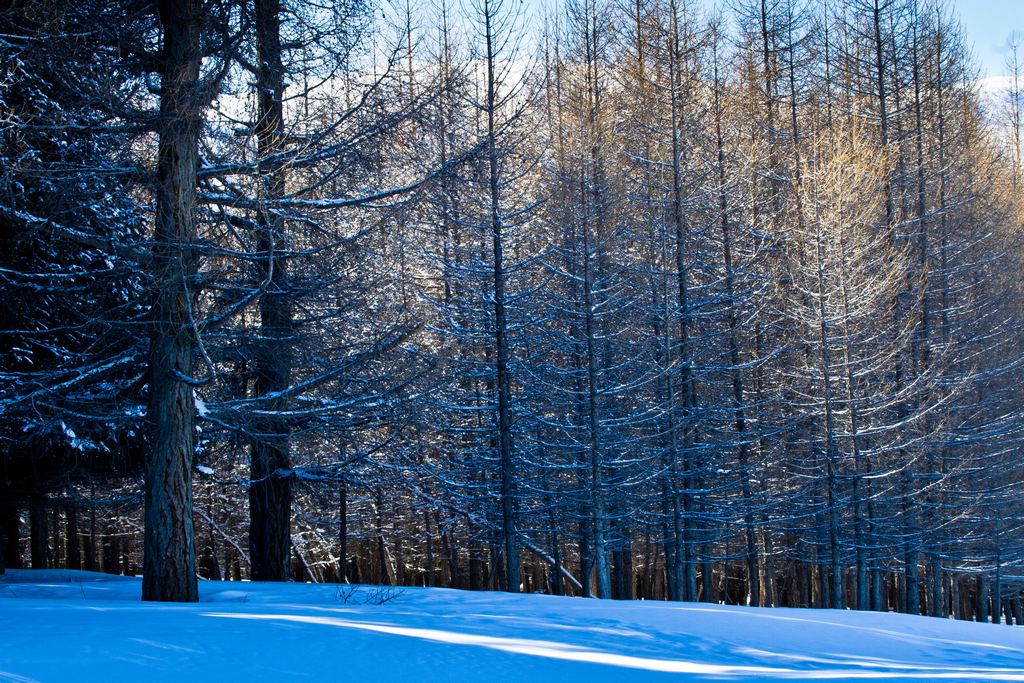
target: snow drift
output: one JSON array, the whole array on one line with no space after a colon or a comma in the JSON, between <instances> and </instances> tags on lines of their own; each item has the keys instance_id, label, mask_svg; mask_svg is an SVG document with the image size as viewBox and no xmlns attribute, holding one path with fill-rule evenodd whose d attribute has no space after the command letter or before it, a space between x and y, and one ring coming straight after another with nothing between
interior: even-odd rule
<instances>
[{"instance_id":1,"label":"snow drift","mask_svg":"<svg viewBox=\"0 0 1024 683\"><path fill-rule=\"evenodd\" d=\"M141 603L139 579L65 570L20 571L0 576L0 681L121 681L125 683L163 681L403 681L569 681L724 680L1024 680L1024 628L900 615L824 610L764 609L688 603L622 602L421 588L383 589L366 586L200 582L201 603L188 605Z\"/></svg>"}]
</instances>

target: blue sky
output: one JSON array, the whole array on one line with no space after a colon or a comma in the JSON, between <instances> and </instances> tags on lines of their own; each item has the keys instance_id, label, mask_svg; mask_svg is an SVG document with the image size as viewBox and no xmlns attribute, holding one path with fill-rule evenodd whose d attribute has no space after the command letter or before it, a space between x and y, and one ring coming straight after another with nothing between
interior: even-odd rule
<instances>
[{"instance_id":1,"label":"blue sky","mask_svg":"<svg viewBox=\"0 0 1024 683\"><path fill-rule=\"evenodd\" d=\"M1024 32L1024 0L954 0L953 4L961 17L969 42L973 42L975 54L979 62L983 76L995 77L1003 75L1004 68L1003 64L1006 39L1013 30Z\"/></svg>"}]
</instances>

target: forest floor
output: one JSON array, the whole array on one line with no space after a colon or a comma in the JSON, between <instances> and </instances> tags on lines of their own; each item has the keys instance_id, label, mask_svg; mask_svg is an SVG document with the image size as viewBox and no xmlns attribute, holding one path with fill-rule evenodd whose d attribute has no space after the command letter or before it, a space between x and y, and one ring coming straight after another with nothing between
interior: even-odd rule
<instances>
[{"instance_id":1,"label":"forest floor","mask_svg":"<svg viewBox=\"0 0 1024 683\"><path fill-rule=\"evenodd\" d=\"M623 602L422 588L384 589L365 586L200 582L201 603L189 605L142 603L140 579L64 570L19 570L0 576L0 681L120 681L124 683L163 681L361 681L369 683L435 681L555 681L559 683L656 680L891 680L1024 681L1024 628L901 615L846 611L750 608L688 603Z\"/></svg>"}]
</instances>

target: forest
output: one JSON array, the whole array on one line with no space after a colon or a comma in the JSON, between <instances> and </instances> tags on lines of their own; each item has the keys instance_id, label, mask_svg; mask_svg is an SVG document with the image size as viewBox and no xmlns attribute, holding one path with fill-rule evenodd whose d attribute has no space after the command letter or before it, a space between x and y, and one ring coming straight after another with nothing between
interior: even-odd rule
<instances>
[{"instance_id":1,"label":"forest","mask_svg":"<svg viewBox=\"0 0 1024 683\"><path fill-rule=\"evenodd\" d=\"M986 91L954 7L946 0L731 0L716 10L692 0L462 0L6 0L0 14L0 567L82 569L141 576L144 601L197 601L197 578L422 586L628 599L887 611L1024 624L1024 380L1021 114L1024 42L1010 39L1003 87Z\"/></svg>"}]
</instances>

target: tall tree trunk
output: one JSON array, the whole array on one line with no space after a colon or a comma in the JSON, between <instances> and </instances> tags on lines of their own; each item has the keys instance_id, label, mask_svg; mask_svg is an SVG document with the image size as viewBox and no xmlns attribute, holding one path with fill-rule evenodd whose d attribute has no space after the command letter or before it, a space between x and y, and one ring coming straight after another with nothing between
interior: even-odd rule
<instances>
[{"instance_id":1,"label":"tall tree trunk","mask_svg":"<svg viewBox=\"0 0 1024 683\"><path fill-rule=\"evenodd\" d=\"M600 339L606 337L596 313L598 304L595 295L596 281L600 268L600 242L603 237L605 214L603 178L603 142L601 133L602 99L597 61L598 37L595 3L587 1L584 11L582 30L586 51L586 95L589 112L586 134L588 138L590 182L586 182L588 165L581 158L579 168L580 205L582 209L580 224L581 275L583 326L582 332L585 346L585 362L582 376L586 384L585 404L581 403L586 419L589 484L587 490L589 507L588 554L593 561L598 597L605 599L612 597L611 567L609 560L607 510L602 424Z\"/></svg>"},{"instance_id":2,"label":"tall tree trunk","mask_svg":"<svg viewBox=\"0 0 1024 683\"><path fill-rule=\"evenodd\" d=\"M684 576L682 593L687 594L694 592L692 564L694 497L691 491L695 488L693 477L693 453L696 430L695 418L697 399L696 385L693 374L690 340L689 270L687 244L688 227L684 210L683 164L681 119L683 115L685 100L682 96L682 73L685 54L689 52L688 33L683 32L684 44L680 43L681 32L678 2L672 1L669 6L671 31L668 47L673 190L672 195L672 214L674 233L676 284L676 305L679 317L676 355L679 366L679 387L682 412L681 427L684 476L682 482L683 534ZM673 400L670 406L675 407L677 402Z\"/></svg>"},{"instance_id":3,"label":"tall tree trunk","mask_svg":"<svg viewBox=\"0 0 1024 683\"><path fill-rule=\"evenodd\" d=\"M493 252L494 315L496 358L498 444L502 522L501 528L506 567L507 591L519 593L521 581L518 532L516 526L516 478L511 427L511 380L509 370L509 350L506 309L503 230L500 203L499 163L496 136L497 83L495 79L496 59L492 21L494 17L494 9L491 3L485 0L483 9L485 21L487 83L486 103L487 125L486 149L489 177L490 222Z\"/></svg>"},{"instance_id":4,"label":"tall tree trunk","mask_svg":"<svg viewBox=\"0 0 1024 683\"><path fill-rule=\"evenodd\" d=\"M861 610L872 609L869 568L868 543L869 522L873 521L873 505L870 501L870 480L863 477L871 471L871 455L863 453L859 409L857 402L858 382L854 371L852 342L850 294L848 284L848 248L845 231L841 235L840 251L841 265L840 281L844 314L843 333L844 340L843 353L843 364L846 370L846 396L853 461L853 474L851 480L853 503L855 545L856 609Z\"/></svg>"},{"instance_id":5,"label":"tall tree trunk","mask_svg":"<svg viewBox=\"0 0 1024 683\"><path fill-rule=\"evenodd\" d=\"M148 420L151 450L146 461L143 600L193 602L198 600L192 507L192 468L194 449L195 402L190 381L194 363L195 329L191 316L192 288L196 267L191 249L195 234L194 220L201 113L196 99L202 54L199 40L206 10L202 0L163 0L158 4L163 33L161 112L156 191L155 245L152 252L154 296L150 348Z\"/></svg>"},{"instance_id":6,"label":"tall tree trunk","mask_svg":"<svg viewBox=\"0 0 1024 683\"><path fill-rule=\"evenodd\" d=\"M256 421L256 436L251 447L250 518L249 541L253 581L286 581L289 577L292 483L288 419L271 415ZM292 307L284 251L286 239L283 216L272 207L264 205L259 211L259 228L260 326L255 387L256 396L276 395L260 409L268 412L285 410L285 400L278 396L290 385L292 362ZM256 133L259 156L260 190L265 200L272 201L285 193L285 171L275 157L282 149L285 132L283 118L284 70L282 62L280 30L280 0L255 0L255 21L259 68L257 77L258 111Z\"/></svg>"},{"instance_id":7,"label":"tall tree trunk","mask_svg":"<svg viewBox=\"0 0 1024 683\"><path fill-rule=\"evenodd\" d=\"M918 22L915 3L912 61L912 71L914 86L915 139L917 192L916 213L917 223L918 271L915 276L919 284L919 318L914 340L914 359L921 364L917 371L918 376L928 373L931 365L931 339L932 335L931 318L930 263L929 228L927 206L927 187L925 166L923 108L921 89L922 79L919 53ZM943 599L941 560L938 555L938 550L934 549L929 556L928 591L928 613L932 616L940 616ZM936 486L929 486L924 522L938 537L940 524L935 518L939 504L936 495ZM926 469L929 474L939 471L934 454L935 449L930 443L926 448ZM933 412L929 411L925 418L926 435L930 435L934 428Z\"/></svg>"},{"instance_id":8,"label":"tall tree trunk","mask_svg":"<svg viewBox=\"0 0 1024 683\"><path fill-rule=\"evenodd\" d=\"M590 460L590 485L591 539L598 589L598 597L606 599L611 597L611 578L606 541L605 485L603 479L603 465L597 359L593 293L594 284L593 265L590 253L589 226L583 225L583 260L584 280L583 285L585 316L587 396L588 442Z\"/></svg>"},{"instance_id":9,"label":"tall tree trunk","mask_svg":"<svg viewBox=\"0 0 1024 683\"><path fill-rule=\"evenodd\" d=\"M829 563L831 571L831 608L842 609L844 596L843 579L839 541L839 524L837 507L839 503L837 462L839 454L836 432L833 387L834 368L832 363L831 342L829 327L829 313L826 307L826 278L825 247L820 220L815 222L815 240L818 329L820 344L819 355L825 415L824 419L825 439L824 447L826 471ZM823 588L827 583L819 567Z\"/></svg>"},{"instance_id":10,"label":"tall tree trunk","mask_svg":"<svg viewBox=\"0 0 1024 683\"><path fill-rule=\"evenodd\" d=\"M748 587L751 605L758 606L761 600L761 589L759 577L759 564L753 516L751 509L753 505L751 482L752 478L744 401L743 371L741 365L739 339L740 326L735 297L735 269L733 260L727 191L722 123L721 84L718 68L717 35L714 44L714 108L716 147L719 185L718 195L725 275L726 299L728 326L728 343L735 433L739 441L737 456L742 478L741 491L743 497Z\"/></svg>"}]
</instances>

